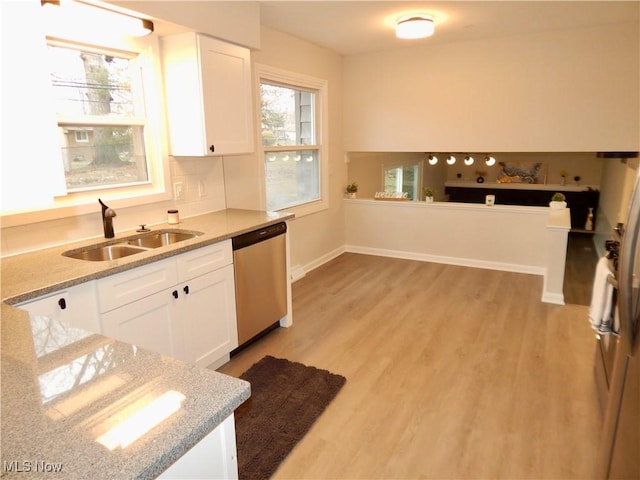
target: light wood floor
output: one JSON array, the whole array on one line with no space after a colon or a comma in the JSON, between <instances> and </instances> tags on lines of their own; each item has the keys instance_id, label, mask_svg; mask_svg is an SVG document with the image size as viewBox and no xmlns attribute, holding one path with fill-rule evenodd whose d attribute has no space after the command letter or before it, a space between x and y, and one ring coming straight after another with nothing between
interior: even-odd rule
<instances>
[{"instance_id":1,"label":"light wood floor","mask_svg":"<svg viewBox=\"0 0 640 480\"><path fill-rule=\"evenodd\" d=\"M598 256L594 245L592 236L583 234L569 234L568 241L567 256L565 270L564 295L567 304L590 305L594 276L598 260Z\"/></svg>"},{"instance_id":2,"label":"light wood floor","mask_svg":"<svg viewBox=\"0 0 640 480\"><path fill-rule=\"evenodd\" d=\"M267 354L330 370L348 378L345 387L277 471L275 478L285 479L460 478L557 479L594 478L600 420L592 370L594 339L587 320L587 307L575 305L559 306L540 303L542 277L345 253L293 284L294 326L278 329L241 353L219 371L237 376Z\"/></svg>"}]
</instances>

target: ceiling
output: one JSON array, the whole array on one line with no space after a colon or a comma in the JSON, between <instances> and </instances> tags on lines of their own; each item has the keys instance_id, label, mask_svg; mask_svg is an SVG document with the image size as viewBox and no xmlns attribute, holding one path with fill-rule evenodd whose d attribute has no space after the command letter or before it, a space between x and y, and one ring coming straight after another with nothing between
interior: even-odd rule
<instances>
[{"instance_id":1,"label":"ceiling","mask_svg":"<svg viewBox=\"0 0 640 480\"><path fill-rule=\"evenodd\" d=\"M314 44L348 55L399 48L421 44L430 45L564 29L640 21L640 0L616 1L436 1L432 2L382 1L261 1L261 24L306 40ZM395 38L394 31L395 19L408 13L422 13L431 14L435 20L436 27L434 37L418 40L402 40Z\"/></svg>"}]
</instances>

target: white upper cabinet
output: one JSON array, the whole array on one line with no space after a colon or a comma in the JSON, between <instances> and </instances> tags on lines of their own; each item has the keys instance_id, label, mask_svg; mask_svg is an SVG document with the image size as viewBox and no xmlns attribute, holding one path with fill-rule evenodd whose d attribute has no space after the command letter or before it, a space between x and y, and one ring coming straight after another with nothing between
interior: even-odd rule
<instances>
[{"instance_id":1,"label":"white upper cabinet","mask_svg":"<svg viewBox=\"0 0 640 480\"><path fill-rule=\"evenodd\" d=\"M250 50L196 33L184 33L161 38L161 47L170 140L170 154L174 156L214 156L249 153L254 150Z\"/></svg>"}]
</instances>

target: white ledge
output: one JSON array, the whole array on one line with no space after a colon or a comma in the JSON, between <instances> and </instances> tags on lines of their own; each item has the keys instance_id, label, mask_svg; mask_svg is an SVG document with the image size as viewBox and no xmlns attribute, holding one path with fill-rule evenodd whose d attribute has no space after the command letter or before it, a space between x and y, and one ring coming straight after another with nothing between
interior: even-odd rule
<instances>
[{"instance_id":1,"label":"white ledge","mask_svg":"<svg viewBox=\"0 0 640 480\"><path fill-rule=\"evenodd\" d=\"M547 225L547 229L549 230L570 231L571 227L570 208L565 208L560 210L553 210L549 209L550 212L548 216Z\"/></svg>"},{"instance_id":2,"label":"white ledge","mask_svg":"<svg viewBox=\"0 0 640 480\"><path fill-rule=\"evenodd\" d=\"M455 210L480 211L490 213L517 213L539 215L548 215L550 211L549 207L526 206L514 205L499 205L488 206L484 204L474 203L452 202L437 202L429 203L422 201L403 201L385 200L363 199L344 199L348 203L371 204L387 206L391 206L399 208L425 208Z\"/></svg>"}]
</instances>

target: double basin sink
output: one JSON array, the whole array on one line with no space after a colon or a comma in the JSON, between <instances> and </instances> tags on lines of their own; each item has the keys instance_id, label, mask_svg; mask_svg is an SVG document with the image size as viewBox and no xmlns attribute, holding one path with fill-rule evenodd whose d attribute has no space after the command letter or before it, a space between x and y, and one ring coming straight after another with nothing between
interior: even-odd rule
<instances>
[{"instance_id":1,"label":"double basin sink","mask_svg":"<svg viewBox=\"0 0 640 480\"><path fill-rule=\"evenodd\" d=\"M89 261L107 261L114 260L157 248L173 244L194 238L203 234L202 232L176 229L162 229L160 230L142 233L113 241L104 242L63 252L62 255L72 258Z\"/></svg>"}]
</instances>

